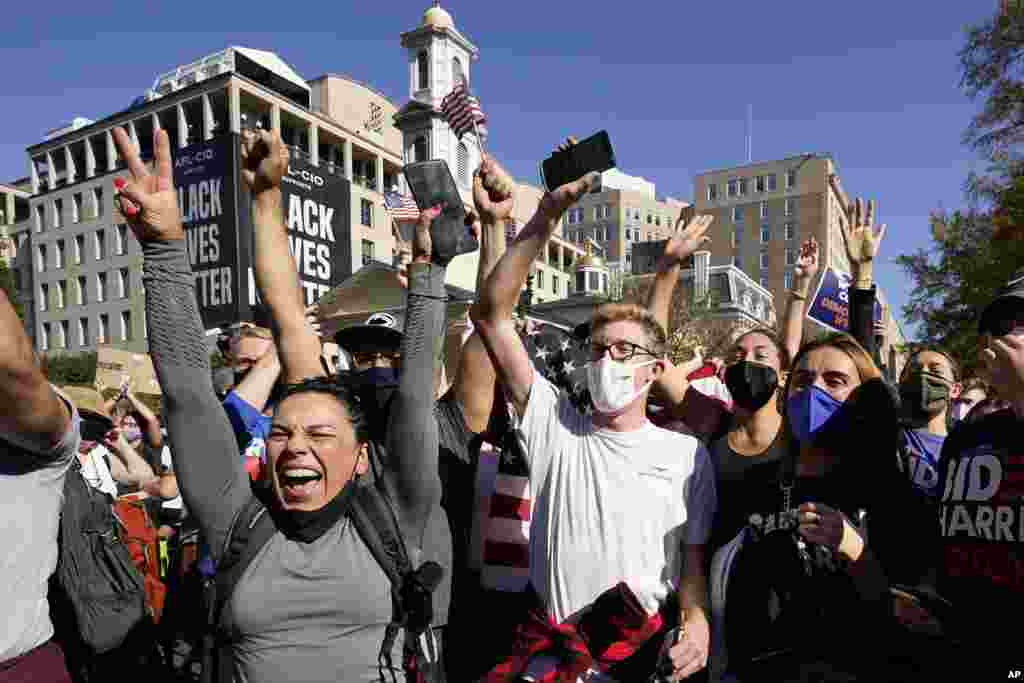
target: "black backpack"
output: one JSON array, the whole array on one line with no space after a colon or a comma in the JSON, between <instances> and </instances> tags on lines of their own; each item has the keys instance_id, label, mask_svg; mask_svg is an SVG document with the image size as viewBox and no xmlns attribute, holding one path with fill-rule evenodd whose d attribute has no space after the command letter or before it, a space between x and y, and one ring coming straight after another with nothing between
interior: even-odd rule
<instances>
[{"instance_id":1,"label":"black backpack","mask_svg":"<svg viewBox=\"0 0 1024 683\"><path fill-rule=\"evenodd\" d=\"M56 639L65 651L70 670L79 672L104 655L118 651L130 638L151 623L146 601L144 582L118 532L119 524L112 510L110 497L89 485L83 476L77 456L65 477L59 529L59 552L56 570L50 581L49 598Z\"/></svg>"},{"instance_id":2,"label":"black backpack","mask_svg":"<svg viewBox=\"0 0 1024 683\"><path fill-rule=\"evenodd\" d=\"M359 535L391 583L392 617L378 655L379 681L386 682L385 672L395 681L391 653L400 629L405 631L402 668L408 683L444 683L445 679L440 642L435 639L430 625L433 619L432 594L443 578L443 570L438 563L427 561L414 571L394 513L385 493L374 483L361 483L353 493L348 516ZM228 536L215 579L206 586L207 627L203 645L202 683L232 683L234 674L229 648L232 626L226 605L243 573L262 547L278 530L261 497L254 495L237 515Z\"/></svg>"}]
</instances>

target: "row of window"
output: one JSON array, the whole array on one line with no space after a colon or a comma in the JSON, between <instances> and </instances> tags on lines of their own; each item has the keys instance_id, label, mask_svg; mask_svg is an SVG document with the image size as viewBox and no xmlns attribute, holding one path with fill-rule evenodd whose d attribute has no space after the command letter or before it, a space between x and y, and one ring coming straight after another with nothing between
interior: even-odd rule
<instances>
[{"instance_id":1,"label":"row of window","mask_svg":"<svg viewBox=\"0 0 1024 683\"><path fill-rule=\"evenodd\" d=\"M89 191L90 199L89 206L85 206L85 193L76 193L71 196L71 222L76 224L84 220L92 220L104 216L103 187L96 187ZM50 219L46 220L46 205L41 203L35 206L35 232L41 232L47 227L55 229L63 227L64 221L64 198L56 198L48 203Z\"/></svg>"},{"instance_id":2,"label":"row of window","mask_svg":"<svg viewBox=\"0 0 1024 683\"><path fill-rule=\"evenodd\" d=\"M583 223L585 219L585 208L577 207L569 210L566 215L566 224L573 225ZM612 206L607 203L593 206L593 220L603 220L612 218ZM662 226L663 220L665 226L671 226L671 217L648 212L645 219L648 225ZM628 206L625 210L625 221L630 222L641 222L641 211Z\"/></svg>"},{"instance_id":3,"label":"row of window","mask_svg":"<svg viewBox=\"0 0 1024 683\"><path fill-rule=\"evenodd\" d=\"M613 236L613 228L593 228L593 240L600 242L607 242L611 240ZM569 242L582 243L587 236L587 231L583 230L567 231L566 238ZM642 238L641 230L628 228L625 231L625 237L626 241L640 241ZM653 232L646 232L647 241L654 241L658 236Z\"/></svg>"},{"instance_id":4,"label":"row of window","mask_svg":"<svg viewBox=\"0 0 1024 683\"><path fill-rule=\"evenodd\" d=\"M569 288L570 282L568 277L561 278L556 274L552 273L550 279L550 291L556 295L561 294L565 296L569 295ZM538 269L535 272L535 280L534 284L536 290L543 290L545 286L545 271Z\"/></svg>"},{"instance_id":5,"label":"row of window","mask_svg":"<svg viewBox=\"0 0 1024 683\"><path fill-rule=\"evenodd\" d=\"M739 177L729 178L725 185L726 197L731 199L748 195L751 188L751 179L753 183L753 190L755 194L760 194L777 191L776 173L745 178ZM706 188L707 201L711 202L720 199L719 188L717 184L709 183ZM791 190L796 186L797 178L796 169L785 172L785 190Z\"/></svg>"},{"instance_id":6,"label":"row of window","mask_svg":"<svg viewBox=\"0 0 1024 683\"><path fill-rule=\"evenodd\" d=\"M796 203L795 199L786 199L784 205L784 216L791 216L795 215L796 209ZM732 208L732 218L733 222L743 222L745 213L743 207L737 206ZM768 206L768 201L762 201L759 205L759 218L764 219L769 217Z\"/></svg>"},{"instance_id":7,"label":"row of window","mask_svg":"<svg viewBox=\"0 0 1024 683\"><path fill-rule=\"evenodd\" d=\"M75 334L73 340L71 330L72 321L67 319L50 322L43 322L40 327L39 348L44 351L52 349L65 349L75 347L87 347L93 344L103 344L111 342L110 315L104 312L98 316L94 340L91 334L91 320L87 317L78 318L75 322ZM129 341L133 340L132 317L131 311L125 310L117 314L116 320L118 327L116 333L118 341ZM148 336L143 317L143 337Z\"/></svg>"},{"instance_id":8,"label":"row of window","mask_svg":"<svg viewBox=\"0 0 1024 683\"><path fill-rule=\"evenodd\" d=\"M771 242L772 233L771 226L766 223L762 223L760 231L760 243L765 244ZM784 241L790 241L796 239L796 227L794 222L786 222L784 225ZM734 227L734 241L737 245L743 241L743 234L745 229L741 224Z\"/></svg>"},{"instance_id":9,"label":"row of window","mask_svg":"<svg viewBox=\"0 0 1024 683\"><path fill-rule=\"evenodd\" d=\"M46 272L51 266L56 269L64 269L67 264L67 239L57 239L52 244L53 260L50 259L50 244L40 244L36 246L36 268L38 272ZM75 235L71 240L72 258L74 264L80 264L88 258L88 250L86 234ZM94 233L91 243L94 260L102 260L108 256L105 230L101 228ZM128 228L124 224L115 226L115 234L114 255L125 255L127 242Z\"/></svg>"},{"instance_id":10,"label":"row of window","mask_svg":"<svg viewBox=\"0 0 1024 683\"><path fill-rule=\"evenodd\" d=\"M130 269L126 267L113 272L113 278L108 277L108 272L100 272L95 275L95 297L90 297L88 290L88 276L78 276L75 283L76 287L74 305L85 305L93 302L100 303L110 300L109 284L112 278L116 285L116 298L125 299L131 295L130 278ZM46 311L51 309L50 299L51 293L54 297L53 308L62 309L68 305L68 281L61 280L54 283L52 287L50 283L41 283L39 287L38 306L40 311Z\"/></svg>"}]
</instances>

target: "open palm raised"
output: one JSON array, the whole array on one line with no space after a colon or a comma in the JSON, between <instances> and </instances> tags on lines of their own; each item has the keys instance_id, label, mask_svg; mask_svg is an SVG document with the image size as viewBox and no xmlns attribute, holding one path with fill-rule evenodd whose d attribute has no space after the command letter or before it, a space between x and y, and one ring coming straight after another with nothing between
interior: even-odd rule
<instances>
[{"instance_id":1,"label":"open palm raised","mask_svg":"<svg viewBox=\"0 0 1024 683\"><path fill-rule=\"evenodd\" d=\"M704 235L715 217L705 214L691 216L691 212L687 206L684 208L676 222L676 232L666 245L663 257L673 265L681 263L703 245L710 242L710 238Z\"/></svg>"},{"instance_id":2,"label":"open palm raised","mask_svg":"<svg viewBox=\"0 0 1024 683\"><path fill-rule=\"evenodd\" d=\"M853 264L862 264L871 263L877 255L887 227L881 224L876 230L874 223L876 208L876 202L872 200L866 204L863 199L858 199L847 207L847 224L844 229L844 234L848 256Z\"/></svg>"}]
</instances>

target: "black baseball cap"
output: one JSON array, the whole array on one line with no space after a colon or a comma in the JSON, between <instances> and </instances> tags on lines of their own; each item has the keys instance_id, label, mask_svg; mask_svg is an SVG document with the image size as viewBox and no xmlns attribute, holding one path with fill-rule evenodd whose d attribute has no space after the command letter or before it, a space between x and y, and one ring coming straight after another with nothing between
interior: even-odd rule
<instances>
[{"instance_id":1,"label":"black baseball cap","mask_svg":"<svg viewBox=\"0 0 1024 683\"><path fill-rule=\"evenodd\" d=\"M378 312L370 316L364 324L349 326L338 331L334 337L335 342L342 348L350 353L388 352L395 353L399 351L403 337L404 314L396 312Z\"/></svg>"},{"instance_id":2,"label":"black baseball cap","mask_svg":"<svg viewBox=\"0 0 1024 683\"><path fill-rule=\"evenodd\" d=\"M1009 333L1018 321L1024 322L1024 269L1019 269L1013 274L1008 282L1000 289L991 303L986 306L981 315L979 323L979 330L982 334L989 333L995 336L1003 336Z\"/></svg>"}]
</instances>

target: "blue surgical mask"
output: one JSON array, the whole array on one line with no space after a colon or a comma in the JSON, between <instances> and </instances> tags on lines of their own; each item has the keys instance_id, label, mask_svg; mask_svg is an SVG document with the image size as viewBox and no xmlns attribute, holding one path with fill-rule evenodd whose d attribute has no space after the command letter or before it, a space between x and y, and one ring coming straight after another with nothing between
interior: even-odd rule
<instances>
[{"instance_id":1,"label":"blue surgical mask","mask_svg":"<svg viewBox=\"0 0 1024 683\"><path fill-rule=\"evenodd\" d=\"M356 373L357 383L361 386L397 386L399 377L397 369L384 367L372 367Z\"/></svg>"},{"instance_id":2,"label":"blue surgical mask","mask_svg":"<svg viewBox=\"0 0 1024 683\"><path fill-rule=\"evenodd\" d=\"M837 400L816 385L801 390L789 397L786 402L786 417L793 435L802 444L819 444L823 435L834 431L843 421L844 403Z\"/></svg>"}]
</instances>

